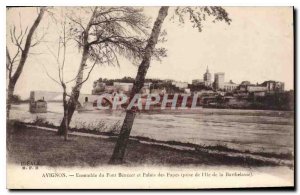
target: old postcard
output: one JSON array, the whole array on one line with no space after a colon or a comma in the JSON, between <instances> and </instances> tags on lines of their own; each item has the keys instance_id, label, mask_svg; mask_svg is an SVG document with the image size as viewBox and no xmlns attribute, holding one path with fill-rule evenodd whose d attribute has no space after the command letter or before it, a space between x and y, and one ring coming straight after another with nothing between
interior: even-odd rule
<instances>
[{"instance_id":1,"label":"old postcard","mask_svg":"<svg viewBox=\"0 0 300 195\"><path fill-rule=\"evenodd\" d=\"M222 7L218 6L180 7L146 7L87 6L83 7L6 7L6 43L7 137L7 189L191 189L281 187L294 187L294 152L295 116L293 7Z\"/></svg>"}]
</instances>

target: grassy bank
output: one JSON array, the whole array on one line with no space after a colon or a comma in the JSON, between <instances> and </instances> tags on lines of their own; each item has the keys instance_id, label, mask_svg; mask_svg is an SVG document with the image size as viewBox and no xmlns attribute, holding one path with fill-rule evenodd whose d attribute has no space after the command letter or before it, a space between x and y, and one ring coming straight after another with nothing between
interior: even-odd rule
<instances>
[{"instance_id":1,"label":"grassy bank","mask_svg":"<svg viewBox=\"0 0 300 195\"><path fill-rule=\"evenodd\" d=\"M106 139L104 138L86 137L71 135L69 141L65 142L64 143L63 138L55 135L55 132L45 131L39 129L26 127L23 125L18 124L16 125L8 125L7 138L8 161L18 163L29 161L39 162L40 165L55 166L95 166L107 164L112 153L116 141L116 137L112 136ZM184 151L160 145L142 143L137 140L130 140L127 149L125 157L127 166L142 165L172 165L176 166L189 165L213 165L217 166L221 165L238 166L273 166L277 165L276 163L244 157L236 157L215 153L210 153L204 150L200 150Z\"/></svg>"},{"instance_id":2,"label":"grassy bank","mask_svg":"<svg viewBox=\"0 0 300 195\"><path fill-rule=\"evenodd\" d=\"M147 137L139 136L131 136L131 138L136 139L140 141L150 142L163 145L175 146L184 147L190 148L197 151L206 150L218 152L237 153L235 154L241 153L249 155L255 155L263 157L280 159L281 160L291 160L295 157L291 152L285 153L277 153L265 152L262 147L262 151L256 152L248 150L243 150L243 151L231 148L224 144L219 144L211 146L212 145L202 145L184 142L172 141L163 141L152 139ZM119 133L121 127L119 121L110 126L107 126L104 121L100 121L94 126L87 124L80 124L75 126L77 127L70 128L70 132L78 132L92 134L97 135L101 135L113 137L117 137ZM10 123L13 123L22 127L28 125L38 126L52 128L57 129L58 127L53 124L42 118L37 117L33 122L27 123L22 122L18 121L10 121Z\"/></svg>"}]
</instances>

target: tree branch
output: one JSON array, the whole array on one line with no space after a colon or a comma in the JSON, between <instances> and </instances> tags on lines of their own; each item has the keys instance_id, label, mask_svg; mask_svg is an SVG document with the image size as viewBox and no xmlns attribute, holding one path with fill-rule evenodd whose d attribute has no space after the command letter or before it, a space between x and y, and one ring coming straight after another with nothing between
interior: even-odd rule
<instances>
[{"instance_id":1,"label":"tree branch","mask_svg":"<svg viewBox=\"0 0 300 195\"><path fill-rule=\"evenodd\" d=\"M48 72L44 65L42 65L48 77L56 83L61 86L61 83L52 77Z\"/></svg>"}]
</instances>

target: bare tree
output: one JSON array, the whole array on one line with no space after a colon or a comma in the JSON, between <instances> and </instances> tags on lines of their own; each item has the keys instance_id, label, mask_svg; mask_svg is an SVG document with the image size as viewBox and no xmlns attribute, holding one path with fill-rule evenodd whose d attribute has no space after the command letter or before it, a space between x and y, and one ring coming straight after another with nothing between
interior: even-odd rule
<instances>
[{"instance_id":1,"label":"bare tree","mask_svg":"<svg viewBox=\"0 0 300 195\"><path fill-rule=\"evenodd\" d=\"M21 28L19 33L17 33L15 24L9 31L10 37L12 44L16 47L16 51L12 56L8 48L6 45L6 65L8 82L7 95L7 119L9 119L9 115L11 106L11 102L14 92L15 86L22 72L31 48L35 46L41 42L41 39L37 40L33 43L33 36L43 17L46 8L40 8L39 11L38 15L28 32L28 27L27 27L24 32L22 28Z\"/></svg>"},{"instance_id":2,"label":"bare tree","mask_svg":"<svg viewBox=\"0 0 300 195\"><path fill-rule=\"evenodd\" d=\"M120 66L118 56L121 55L131 60L135 63L143 56L146 40L149 22L147 17L145 17L141 8L125 7L86 7L73 10L74 14L69 14L70 23L73 25L70 30L70 36L72 36L77 43L79 48L82 53L77 75L75 81L70 97L67 104L67 110L68 117L64 117L57 134L62 135L69 124L71 120L77 104L81 88L83 84L88 78L84 79L83 76L88 63L115 65ZM156 56L164 56L164 49L156 49ZM88 19L82 17L88 14L91 14Z\"/></svg>"},{"instance_id":3,"label":"bare tree","mask_svg":"<svg viewBox=\"0 0 300 195\"><path fill-rule=\"evenodd\" d=\"M64 109L63 115L65 119L66 117L65 124L66 128L64 132L64 140L67 141L68 139L68 119L67 119L68 113L68 100L67 98L71 96L67 93L67 85L76 79L76 75L74 79L73 79L66 81L64 77L64 70L66 62L66 57L67 47L68 43L72 40L67 36L66 27L66 18L65 20L61 22L60 28L62 28L62 32L59 36L58 43L57 56L48 46L49 53L53 56L55 60L57 65L57 69L58 79L50 75L45 67L44 68L48 77L62 88L63 93L62 91L63 111ZM90 68L89 73L85 79L83 80L85 81L87 80L96 63L94 63Z\"/></svg>"},{"instance_id":4,"label":"bare tree","mask_svg":"<svg viewBox=\"0 0 300 195\"><path fill-rule=\"evenodd\" d=\"M131 100L136 93L138 93L143 86L148 69L150 65L151 58L157 42L161 29L163 23L165 19L168 14L169 7L161 7L153 27L152 32L148 40L148 42L145 48L145 52L143 56L141 64L140 63L131 94ZM179 7L175 9L175 13L172 18L174 19L178 18L180 23L184 23L185 19L187 16L192 24L201 32L202 28L202 21L206 21L206 15L215 17L213 22L217 20L221 21L224 20L229 24L231 20L228 18L228 14L223 8L219 7ZM127 110L126 114L119 136L109 163L112 164L118 164L122 163L124 158L125 152L135 117L135 112L132 108L131 110Z\"/></svg>"}]
</instances>

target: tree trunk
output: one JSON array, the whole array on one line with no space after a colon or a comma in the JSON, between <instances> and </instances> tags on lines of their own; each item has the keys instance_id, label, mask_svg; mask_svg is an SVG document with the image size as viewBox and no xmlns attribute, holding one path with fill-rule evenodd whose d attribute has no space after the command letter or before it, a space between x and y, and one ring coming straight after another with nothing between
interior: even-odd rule
<instances>
[{"instance_id":1,"label":"tree trunk","mask_svg":"<svg viewBox=\"0 0 300 195\"><path fill-rule=\"evenodd\" d=\"M11 102L13 95L15 86L21 74L27 58L28 56L29 51L31 47L32 38L35 31L40 23L41 20L44 14L46 8L41 8L40 12L39 12L38 16L31 27L26 38L26 40L24 48L22 50L20 60L15 72L12 77L9 78L9 82L7 100L7 119L9 119L9 115L11 106Z\"/></svg>"},{"instance_id":2,"label":"tree trunk","mask_svg":"<svg viewBox=\"0 0 300 195\"><path fill-rule=\"evenodd\" d=\"M64 141L67 141L68 139L68 127L69 123L68 125L68 120L64 120L63 128L64 126L64 133L63 131L64 135ZM68 109L67 102L65 102L64 105L64 119L67 119L68 117Z\"/></svg>"},{"instance_id":3,"label":"tree trunk","mask_svg":"<svg viewBox=\"0 0 300 195\"><path fill-rule=\"evenodd\" d=\"M69 100L67 104L66 111L64 109L64 116L59 128L58 129L57 135L64 135L64 134L67 130L69 126L71 120L74 112L76 108L76 103L74 106L74 103ZM65 120L66 119L68 120Z\"/></svg>"},{"instance_id":4,"label":"tree trunk","mask_svg":"<svg viewBox=\"0 0 300 195\"><path fill-rule=\"evenodd\" d=\"M7 116L6 116L8 120L9 118L9 117L11 106L12 101L13 97L13 96L15 85L12 85L10 81L9 83L7 93L7 99L6 108L7 114L6 112Z\"/></svg>"},{"instance_id":5,"label":"tree trunk","mask_svg":"<svg viewBox=\"0 0 300 195\"><path fill-rule=\"evenodd\" d=\"M145 53L142 61L139 67L131 93L131 100L137 92L139 93L144 84L146 74L149 67L154 48L157 43L161 29L164 20L168 14L168 7L161 7L158 15L155 22L149 39L145 49ZM128 110L125 117L119 136L116 144L111 158L109 162L111 164L118 164L122 163L124 158L125 152L134 120L135 114L133 110Z\"/></svg>"},{"instance_id":6,"label":"tree trunk","mask_svg":"<svg viewBox=\"0 0 300 195\"><path fill-rule=\"evenodd\" d=\"M62 83L63 91L63 101L64 115L64 119L67 119L64 122L64 141L67 141L68 139L68 119L67 121L68 115L68 105L66 97L67 98L66 86L65 83Z\"/></svg>"}]
</instances>

